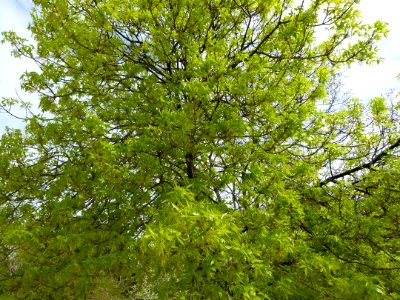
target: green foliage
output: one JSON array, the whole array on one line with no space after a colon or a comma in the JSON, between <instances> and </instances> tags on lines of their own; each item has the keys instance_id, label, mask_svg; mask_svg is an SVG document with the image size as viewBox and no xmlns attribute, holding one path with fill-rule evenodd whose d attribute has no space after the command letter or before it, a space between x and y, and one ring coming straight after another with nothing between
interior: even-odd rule
<instances>
[{"instance_id":1,"label":"green foliage","mask_svg":"<svg viewBox=\"0 0 400 300\"><path fill-rule=\"evenodd\" d=\"M399 105L382 98L374 98L367 107L355 98L342 101L334 87L339 69L356 61L377 62L375 42L387 33L383 23L361 24L355 0L310 1L308 6L300 1L184 0L34 0L31 29L37 45L33 47L12 32L4 33L4 40L12 44L15 56L27 56L38 63L40 71L23 74L22 88L40 95L41 113L27 118L25 132L9 129L0 140L0 295L6 299L209 299L398 299L400 287L400 212ZM316 40L316 29L325 28L328 34L324 40ZM4 98L1 108L6 110L17 101Z\"/></svg>"}]
</instances>

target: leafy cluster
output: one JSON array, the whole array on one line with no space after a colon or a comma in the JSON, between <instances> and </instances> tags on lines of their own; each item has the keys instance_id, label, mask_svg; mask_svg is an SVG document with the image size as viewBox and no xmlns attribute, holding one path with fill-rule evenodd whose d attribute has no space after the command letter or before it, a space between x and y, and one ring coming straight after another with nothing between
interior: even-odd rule
<instances>
[{"instance_id":1,"label":"leafy cluster","mask_svg":"<svg viewBox=\"0 0 400 300\"><path fill-rule=\"evenodd\" d=\"M335 87L340 69L356 61L370 63L377 62L375 42L387 33L383 23L362 24L355 0L314 0L310 2L287 0L34 0L31 30L38 46L34 47L11 32L4 33L4 40L12 44L15 56L28 56L40 66L40 72L27 72L22 79L22 88L40 95L41 113L28 116L24 132L9 129L0 140L0 294L7 299L133 299L137 297L154 299L397 299L400 295L400 158L399 104L375 97L367 107L355 99L341 99ZM3 98L2 109L16 101ZM324 29L325 39L318 38Z\"/></svg>"}]
</instances>

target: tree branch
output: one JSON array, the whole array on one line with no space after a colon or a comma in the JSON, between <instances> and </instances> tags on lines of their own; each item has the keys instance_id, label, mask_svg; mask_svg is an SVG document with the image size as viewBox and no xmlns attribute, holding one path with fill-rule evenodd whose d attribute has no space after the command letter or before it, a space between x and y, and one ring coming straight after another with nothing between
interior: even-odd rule
<instances>
[{"instance_id":1,"label":"tree branch","mask_svg":"<svg viewBox=\"0 0 400 300\"><path fill-rule=\"evenodd\" d=\"M370 169L373 165L381 160L387 155L388 155L390 151L400 146L400 140L399 138L396 142L386 149L382 151L378 154L370 161L368 162L348 170L338 174L329 177L320 183L319 186L322 187L326 185L330 182L334 182L338 179L340 179L348 175L350 175L361 170L366 169Z\"/></svg>"}]
</instances>

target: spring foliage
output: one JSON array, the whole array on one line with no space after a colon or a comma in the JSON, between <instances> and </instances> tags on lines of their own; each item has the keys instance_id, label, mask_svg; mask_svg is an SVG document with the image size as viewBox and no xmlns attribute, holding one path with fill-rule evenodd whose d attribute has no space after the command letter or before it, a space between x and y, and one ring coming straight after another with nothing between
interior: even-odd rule
<instances>
[{"instance_id":1,"label":"spring foliage","mask_svg":"<svg viewBox=\"0 0 400 300\"><path fill-rule=\"evenodd\" d=\"M309 1L271 0L35 0L30 29L36 41L35 47L12 32L4 33L4 40L12 44L15 56L28 56L40 66L40 72L27 72L22 79L22 89L39 95L41 112L27 117L24 132L10 129L2 136L0 147L0 293L4 299L130 299L136 298L187 299L397 299L400 295L400 215L399 104L377 97L366 106L356 99L345 99L336 92L337 75L341 68L355 62L377 63L375 42L386 34L384 23L362 24L355 0L315 0ZM15 100L3 99L3 110Z\"/></svg>"}]
</instances>

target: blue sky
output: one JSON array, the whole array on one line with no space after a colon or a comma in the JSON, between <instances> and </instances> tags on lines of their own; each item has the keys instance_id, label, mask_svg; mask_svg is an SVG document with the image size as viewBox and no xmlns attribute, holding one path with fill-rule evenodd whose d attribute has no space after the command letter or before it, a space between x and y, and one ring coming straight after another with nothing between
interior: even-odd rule
<instances>
[{"instance_id":1,"label":"blue sky","mask_svg":"<svg viewBox=\"0 0 400 300\"><path fill-rule=\"evenodd\" d=\"M400 9L400 4L399 0L361 0L360 6L363 16L365 22L370 23L378 19L389 23L390 34L387 39L382 41L377 45L380 49L379 56L384 58L384 62L376 66L368 66L355 64L348 70L344 72L343 82L345 86L344 89L350 91L354 97L358 97L365 101L375 96L383 95L391 89L393 89L398 92L400 89L400 80L395 78L400 72L400 19L397 14ZM11 57L8 45L2 44L0 48L0 97L16 97L17 93L22 99L37 103L36 96L23 93L19 88L19 78L25 70L36 70L35 64L25 59L15 59ZM29 22L29 11L32 5L30 0L1 0L0 15L0 32L10 30L16 31L20 35L30 39L30 33L26 28ZM3 132L5 126L16 127L22 128L22 124L9 117L4 114L0 114L0 132ZM15 112L21 114L21 112Z\"/></svg>"}]
</instances>

